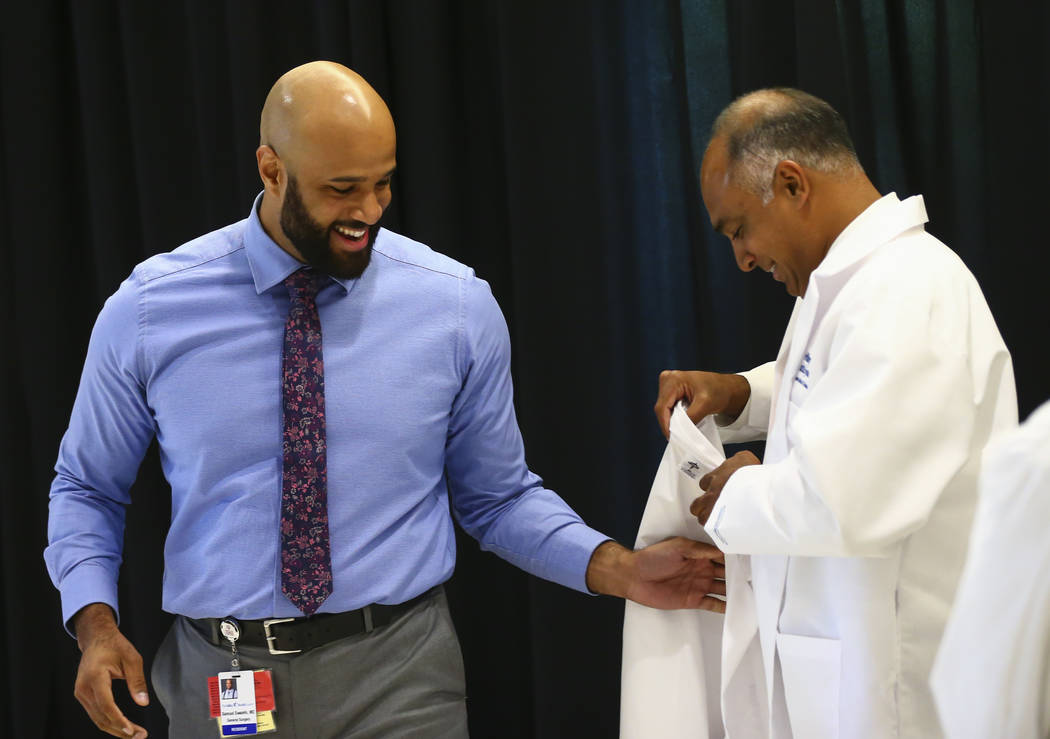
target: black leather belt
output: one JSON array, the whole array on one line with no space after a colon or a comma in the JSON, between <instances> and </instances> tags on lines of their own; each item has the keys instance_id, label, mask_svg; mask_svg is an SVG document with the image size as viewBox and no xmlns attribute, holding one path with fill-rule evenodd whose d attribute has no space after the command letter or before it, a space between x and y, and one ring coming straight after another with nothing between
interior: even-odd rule
<instances>
[{"instance_id":1,"label":"black leather belt","mask_svg":"<svg viewBox=\"0 0 1050 739\"><path fill-rule=\"evenodd\" d=\"M373 604L353 611L331 614L321 614L300 618L277 618L261 620L234 620L241 631L236 646L265 646L271 654L293 654L307 651L336 640L385 626L414 606L441 590L439 586L403 603L393 605ZM220 634L219 626L224 619L212 618L187 619L215 645L229 646L229 642Z\"/></svg>"}]
</instances>

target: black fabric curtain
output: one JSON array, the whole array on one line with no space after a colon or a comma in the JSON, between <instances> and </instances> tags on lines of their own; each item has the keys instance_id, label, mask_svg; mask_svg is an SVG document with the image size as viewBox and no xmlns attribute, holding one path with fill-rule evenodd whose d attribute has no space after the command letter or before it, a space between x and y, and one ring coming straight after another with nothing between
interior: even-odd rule
<instances>
[{"instance_id":1,"label":"black fabric curtain","mask_svg":"<svg viewBox=\"0 0 1050 739\"><path fill-rule=\"evenodd\" d=\"M135 263L245 215L260 186L254 164L259 109L272 82L290 67L319 57L339 61L361 72L388 101L399 127L398 172L386 225L473 266L491 284L512 330L517 408L530 464L593 525L626 544L632 542L664 442L651 414L658 371L665 368L746 369L774 356L792 304L778 284L737 271L727 242L712 233L700 202L696 174L710 122L736 94L771 84L798 86L827 99L848 118L863 163L882 192L924 193L934 233L955 249L978 276L1014 357L1023 417L1050 393L1042 210L1047 200L1050 19L1045 4L982 3L977 0L796 0L653 0L444 0L310 2L177 0L162 3L38 0L4 3L0 30L0 263L6 289L1 303L6 331L0 406L0 571L3 665L0 675L0 735L16 737L84 737L96 735L72 694L78 651L61 629L58 599L42 564L52 466L69 414L94 316ZM621 602L574 593L529 577L463 539L450 595L465 654L472 733L476 737L615 737L618 724ZM160 610L162 547L171 499L152 451L132 492L121 584L122 628L149 661L171 619ZM122 705L155 736L166 735L163 710L133 708L118 685Z\"/></svg>"}]
</instances>

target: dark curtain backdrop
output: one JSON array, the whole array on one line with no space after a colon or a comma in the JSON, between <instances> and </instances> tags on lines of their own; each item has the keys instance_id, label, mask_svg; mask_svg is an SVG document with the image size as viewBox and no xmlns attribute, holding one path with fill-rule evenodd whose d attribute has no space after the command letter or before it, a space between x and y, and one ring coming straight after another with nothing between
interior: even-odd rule
<instances>
[{"instance_id":1,"label":"dark curtain backdrop","mask_svg":"<svg viewBox=\"0 0 1050 739\"><path fill-rule=\"evenodd\" d=\"M663 443L651 413L658 371L666 367L740 370L774 357L791 303L772 280L736 271L728 243L710 233L695 177L711 120L733 96L758 86L799 85L833 103L850 122L862 160L880 190L925 194L933 232L955 249L979 277L1014 357L1023 416L1050 393L1046 296L1047 111L1050 80L1047 6L958 0L796 0L648 0L285 2L27 0L3 3L0 27L0 268L4 277L0 503L3 670L0 674L0 736L82 738L95 735L72 694L78 651L60 627L58 598L43 567L48 488L95 314L135 263L245 215L260 186L254 165L258 112L270 84L289 67L316 58L338 60L360 71L388 101L399 127L399 169L387 225L473 266L492 286L511 327L519 417L531 465L592 524L625 543L632 542ZM585 596L530 578L463 539L450 593L467 663L472 732L475 737L615 737L618 726L621 602ZM162 544L171 500L152 451L133 490L121 583L123 629L149 660L171 619L160 610ZM117 690L134 718L162 737L167 721L159 707L133 709Z\"/></svg>"}]
</instances>

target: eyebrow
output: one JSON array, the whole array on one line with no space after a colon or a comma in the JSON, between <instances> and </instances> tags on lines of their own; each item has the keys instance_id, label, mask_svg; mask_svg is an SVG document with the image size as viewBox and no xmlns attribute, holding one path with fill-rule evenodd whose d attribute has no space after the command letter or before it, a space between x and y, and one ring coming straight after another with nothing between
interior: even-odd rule
<instances>
[{"instance_id":1,"label":"eyebrow","mask_svg":"<svg viewBox=\"0 0 1050 739\"><path fill-rule=\"evenodd\" d=\"M334 182L344 182L353 183L366 181L369 178L362 176L340 176L331 178L327 181ZM396 167L390 170L379 179L386 179L393 175L396 169Z\"/></svg>"},{"instance_id":2,"label":"eyebrow","mask_svg":"<svg viewBox=\"0 0 1050 739\"><path fill-rule=\"evenodd\" d=\"M725 235L724 229L728 220L722 217L714 226L714 230L718 233Z\"/></svg>"}]
</instances>

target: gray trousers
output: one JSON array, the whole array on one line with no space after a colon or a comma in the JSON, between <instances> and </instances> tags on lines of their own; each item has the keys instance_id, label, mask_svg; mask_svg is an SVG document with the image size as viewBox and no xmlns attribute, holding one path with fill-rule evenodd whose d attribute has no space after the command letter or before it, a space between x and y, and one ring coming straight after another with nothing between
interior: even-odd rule
<instances>
[{"instance_id":1,"label":"gray trousers","mask_svg":"<svg viewBox=\"0 0 1050 739\"><path fill-rule=\"evenodd\" d=\"M338 640L302 654L271 656L265 647L239 647L240 669L272 668L276 705L275 719L278 732L262 735L279 739L463 738L468 736L462 658L443 589L438 590L387 626ZM155 656L151 674L154 690L170 719L169 737L176 739L201 739L220 736L217 721L209 716L207 677L230 670L231 652L229 648L215 645L185 618L178 616Z\"/></svg>"}]
</instances>

